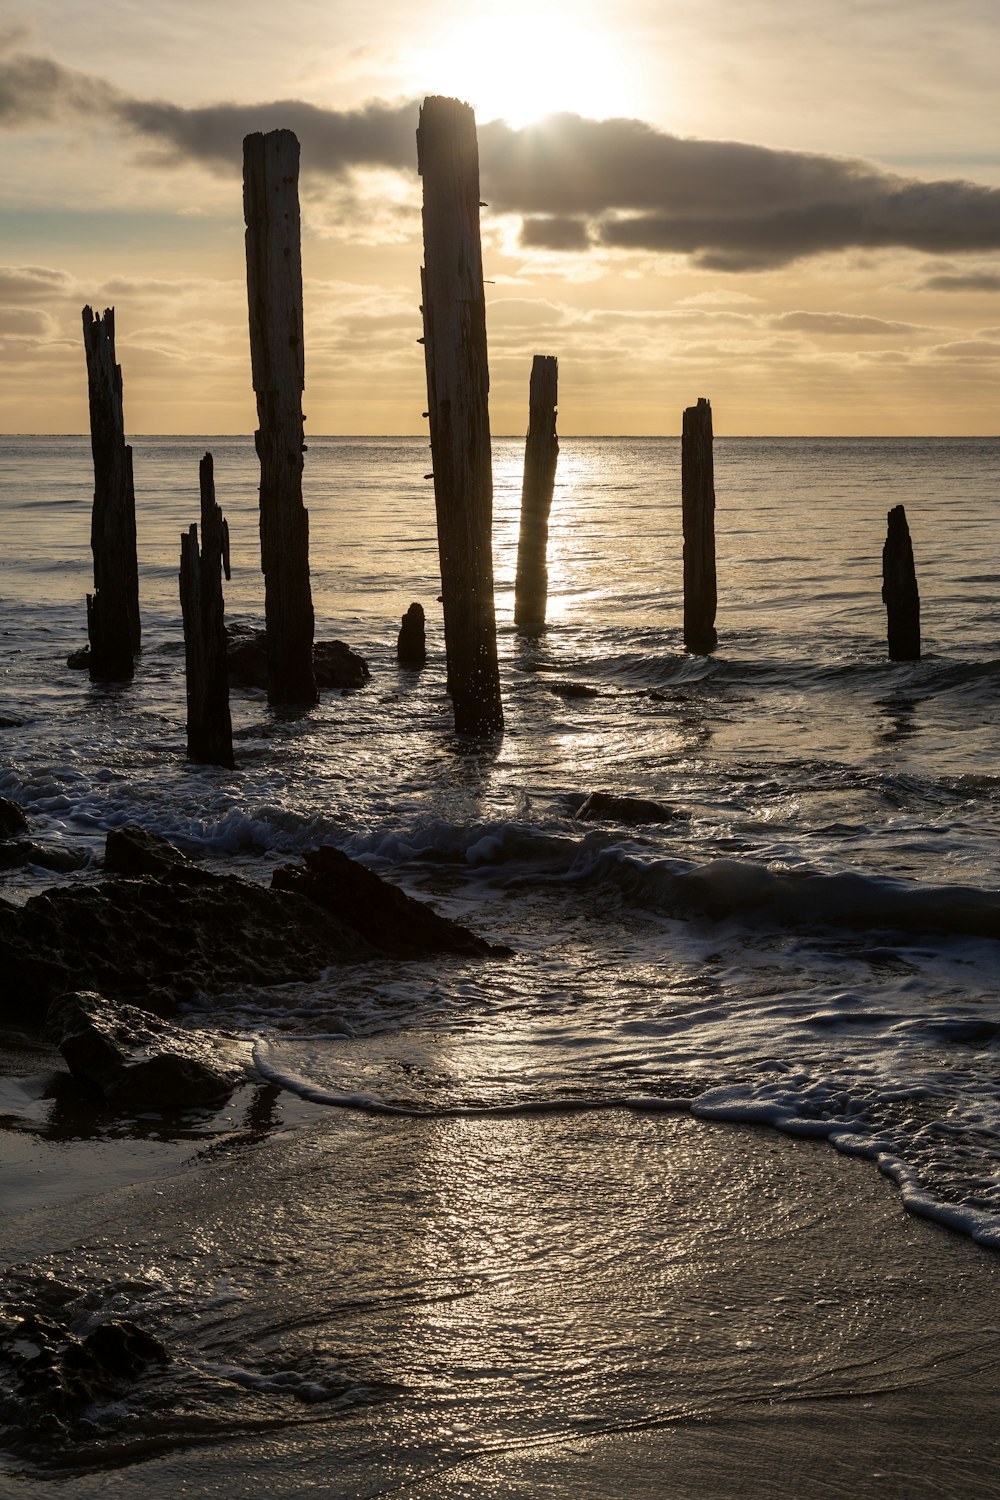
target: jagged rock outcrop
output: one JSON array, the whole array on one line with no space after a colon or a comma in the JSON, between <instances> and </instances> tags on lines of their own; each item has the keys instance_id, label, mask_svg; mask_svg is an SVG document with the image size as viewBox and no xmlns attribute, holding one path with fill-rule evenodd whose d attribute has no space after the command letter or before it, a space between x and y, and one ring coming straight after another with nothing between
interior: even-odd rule
<instances>
[{"instance_id":1,"label":"jagged rock outcrop","mask_svg":"<svg viewBox=\"0 0 1000 1500\"><path fill-rule=\"evenodd\" d=\"M55 999L48 1009L47 1028L73 1075L99 1091L108 1102L119 1109L164 1112L205 1108L222 1103L242 1078L242 1070L221 1063L193 1034L177 1032L162 1020L126 1003L110 1001L96 992L76 991Z\"/></svg>"},{"instance_id":2,"label":"jagged rock outcrop","mask_svg":"<svg viewBox=\"0 0 1000 1500\"><path fill-rule=\"evenodd\" d=\"M156 835L124 828L109 835L105 861L113 876L98 883L53 887L28 899L22 908L0 899L0 970L5 978L0 1017L24 1025L40 1025L52 1000L70 991L92 990L109 999L129 1001L164 1017L197 994L215 995L241 985L266 987L315 978L331 964L368 959L380 953L459 952L477 956L499 951L336 850L325 847L306 856L305 869L276 871L271 888L203 869Z\"/></svg>"},{"instance_id":3,"label":"jagged rock outcrop","mask_svg":"<svg viewBox=\"0 0 1000 1500\"><path fill-rule=\"evenodd\" d=\"M451 919L442 916L425 903L417 900L333 846L324 846L304 854L304 866L282 866L272 875L272 889L301 894L332 916L350 925L375 945L387 951L408 954L450 952L481 956L509 952L490 944Z\"/></svg>"}]
</instances>

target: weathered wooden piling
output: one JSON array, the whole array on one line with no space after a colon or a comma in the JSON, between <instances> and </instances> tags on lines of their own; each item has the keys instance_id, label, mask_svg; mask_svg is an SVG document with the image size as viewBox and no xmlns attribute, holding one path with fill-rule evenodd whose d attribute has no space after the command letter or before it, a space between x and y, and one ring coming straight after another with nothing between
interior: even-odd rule
<instances>
[{"instance_id":1,"label":"weathered wooden piling","mask_svg":"<svg viewBox=\"0 0 1000 1500\"><path fill-rule=\"evenodd\" d=\"M403 618L397 640L397 659L400 665L413 668L422 667L426 662L425 612L420 602L412 602Z\"/></svg>"},{"instance_id":2,"label":"weathered wooden piling","mask_svg":"<svg viewBox=\"0 0 1000 1500\"><path fill-rule=\"evenodd\" d=\"M555 356L534 355L529 390L529 424L526 443L515 588L515 624L522 632L538 632L545 626L548 586L547 554L549 521L559 447L556 429L557 387L557 360Z\"/></svg>"},{"instance_id":3,"label":"weathered wooden piling","mask_svg":"<svg viewBox=\"0 0 1000 1500\"><path fill-rule=\"evenodd\" d=\"M122 372L115 358L115 309L106 309L103 318L86 305L82 313L87 366L91 438L95 481L91 534L95 590L87 596L87 623L90 646L88 662L91 677L100 680L128 679L134 675L134 659L141 646L132 451L124 436Z\"/></svg>"},{"instance_id":4,"label":"weathered wooden piling","mask_svg":"<svg viewBox=\"0 0 1000 1500\"><path fill-rule=\"evenodd\" d=\"M299 142L291 130L249 134L244 140L244 202L251 359L259 426L254 438L260 463L260 530L262 570L264 574L269 702L278 705L305 705L318 700L313 665L314 615L310 588L308 514L302 502L304 438L302 404L304 382L303 305L298 187Z\"/></svg>"},{"instance_id":5,"label":"weathered wooden piling","mask_svg":"<svg viewBox=\"0 0 1000 1500\"><path fill-rule=\"evenodd\" d=\"M715 537L714 525L715 505L712 417L709 400L700 397L696 406L684 409L682 431L682 501L684 606L683 625L685 649L696 654L706 654L718 645L715 624L717 600Z\"/></svg>"},{"instance_id":6,"label":"weathered wooden piling","mask_svg":"<svg viewBox=\"0 0 1000 1500\"><path fill-rule=\"evenodd\" d=\"M882 597L887 610L888 653L891 661L919 660L921 655L920 628L920 605L911 538L903 504L890 509L887 515L887 535L883 550L883 578Z\"/></svg>"},{"instance_id":7,"label":"weathered wooden piling","mask_svg":"<svg viewBox=\"0 0 1000 1500\"><path fill-rule=\"evenodd\" d=\"M207 452L199 464L201 533L200 553L197 525L192 524L187 534L182 534L179 581L185 645L187 709L187 758L199 764L215 764L230 768L235 766L230 715L222 572L230 579L229 530L215 496L213 457Z\"/></svg>"},{"instance_id":8,"label":"weathered wooden piling","mask_svg":"<svg viewBox=\"0 0 1000 1500\"><path fill-rule=\"evenodd\" d=\"M425 359L449 689L452 696L455 727L459 733L481 736L502 730L503 716L497 654L492 551L492 483L485 303L479 221L479 162L474 112L466 103L443 97L428 97L422 105L417 134L418 169L423 180L424 265L421 275Z\"/></svg>"}]
</instances>

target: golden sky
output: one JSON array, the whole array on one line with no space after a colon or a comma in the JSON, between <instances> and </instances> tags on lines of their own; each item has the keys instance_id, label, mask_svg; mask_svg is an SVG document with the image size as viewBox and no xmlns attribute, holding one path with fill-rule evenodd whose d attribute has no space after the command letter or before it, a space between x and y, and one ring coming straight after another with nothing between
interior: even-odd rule
<instances>
[{"instance_id":1,"label":"golden sky","mask_svg":"<svg viewBox=\"0 0 1000 1500\"><path fill-rule=\"evenodd\" d=\"M256 426L246 330L240 143L246 131L287 125L301 138L308 433L421 433L425 394L419 319L420 197L413 132L420 98L451 93L474 104L479 124L494 433L523 433L532 354L559 356L561 433L677 433L682 407L708 395L719 434L995 434L1000 363L1000 116L994 100L1000 9L982 0L705 0L696 7L653 0L505 6L348 0L103 0L13 0L0 27L2 430L7 432L85 432L87 419L80 308L115 306L128 432L246 433Z\"/></svg>"}]
</instances>

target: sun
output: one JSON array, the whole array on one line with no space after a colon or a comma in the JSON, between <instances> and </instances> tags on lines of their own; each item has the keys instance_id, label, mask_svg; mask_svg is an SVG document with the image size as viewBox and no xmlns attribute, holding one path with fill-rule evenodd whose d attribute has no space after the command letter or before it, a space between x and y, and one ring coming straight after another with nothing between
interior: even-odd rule
<instances>
[{"instance_id":1,"label":"sun","mask_svg":"<svg viewBox=\"0 0 1000 1500\"><path fill-rule=\"evenodd\" d=\"M418 60L422 79L417 90L460 97L473 105L479 124L501 117L516 129L555 112L570 111L598 119L628 112L627 77L613 40L549 10L542 14L528 9L473 21L452 29Z\"/></svg>"}]
</instances>

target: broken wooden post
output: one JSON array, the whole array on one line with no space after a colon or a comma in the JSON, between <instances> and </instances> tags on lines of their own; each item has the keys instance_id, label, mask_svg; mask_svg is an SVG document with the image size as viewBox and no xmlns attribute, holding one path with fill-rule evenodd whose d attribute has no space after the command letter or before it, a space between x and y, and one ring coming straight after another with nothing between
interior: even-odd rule
<instances>
[{"instance_id":1,"label":"broken wooden post","mask_svg":"<svg viewBox=\"0 0 1000 1500\"><path fill-rule=\"evenodd\" d=\"M314 704L318 698L313 666L314 617L310 587L308 513L302 503L304 436L301 398L304 385L303 303L298 192L299 142L290 130L275 130L267 134L253 133L244 138L244 201L251 360L259 423L254 439L261 467L260 494L261 561L264 575L269 702L281 705Z\"/></svg>"},{"instance_id":2,"label":"broken wooden post","mask_svg":"<svg viewBox=\"0 0 1000 1500\"><path fill-rule=\"evenodd\" d=\"M529 423L526 444L515 589L515 624L520 631L539 632L545 625L548 581L547 564L548 525L553 494L558 451L556 427L557 388L557 359L553 356L535 355L532 364L529 393Z\"/></svg>"},{"instance_id":3,"label":"broken wooden post","mask_svg":"<svg viewBox=\"0 0 1000 1500\"><path fill-rule=\"evenodd\" d=\"M115 359L114 308L106 309L103 318L86 305L82 313L87 366L91 439L95 481L91 531L95 592L87 595L87 623L90 646L88 662L91 677L100 680L127 679L134 675L134 659L141 645L132 453L124 438L122 372Z\"/></svg>"},{"instance_id":4,"label":"broken wooden post","mask_svg":"<svg viewBox=\"0 0 1000 1500\"><path fill-rule=\"evenodd\" d=\"M888 655L891 661L920 660L920 606L911 539L903 504L890 509L887 515L887 535L883 550L883 578L882 597L887 610Z\"/></svg>"},{"instance_id":5,"label":"broken wooden post","mask_svg":"<svg viewBox=\"0 0 1000 1500\"><path fill-rule=\"evenodd\" d=\"M229 528L215 497L213 457L207 452L199 465L200 491L201 549L199 554L197 525L192 524L187 534L182 534L179 578L185 647L187 708L187 759L200 764L215 764L230 768L235 767L228 686L227 647L221 574L230 579Z\"/></svg>"},{"instance_id":6,"label":"broken wooden post","mask_svg":"<svg viewBox=\"0 0 1000 1500\"><path fill-rule=\"evenodd\" d=\"M696 406L684 410L682 432L682 501L684 606L683 623L685 650L701 655L711 651L718 645L715 624L717 596L714 520L715 506L712 417L709 400L700 397Z\"/></svg>"},{"instance_id":7,"label":"broken wooden post","mask_svg":"<svg viewBox=\"0 0 1000 1500\"><path fill-rule=\"evenodd\" d=\"M403 618L397 640L397 659L400 664L407 667L422 667L426 662L425 612L420 602L412 602Z\"/></svg>"},{"instance_id":8,"label":"broken wooden post","mask_svg":"<svg viewBox=\"0 0 1000 1500\"><path fill-rule=\"evenodd\" d=\"M423 181L423 232L425 264L421 272L424 343L448 678L457 732L472 735L489 735L503 728L493 589L491 445L488 410L488 373L484 291L479 222L479 166L475 116L470 106L453 99L429 96L422 105L417 134L418 169Z\"/></svg>"}]
</instances>

